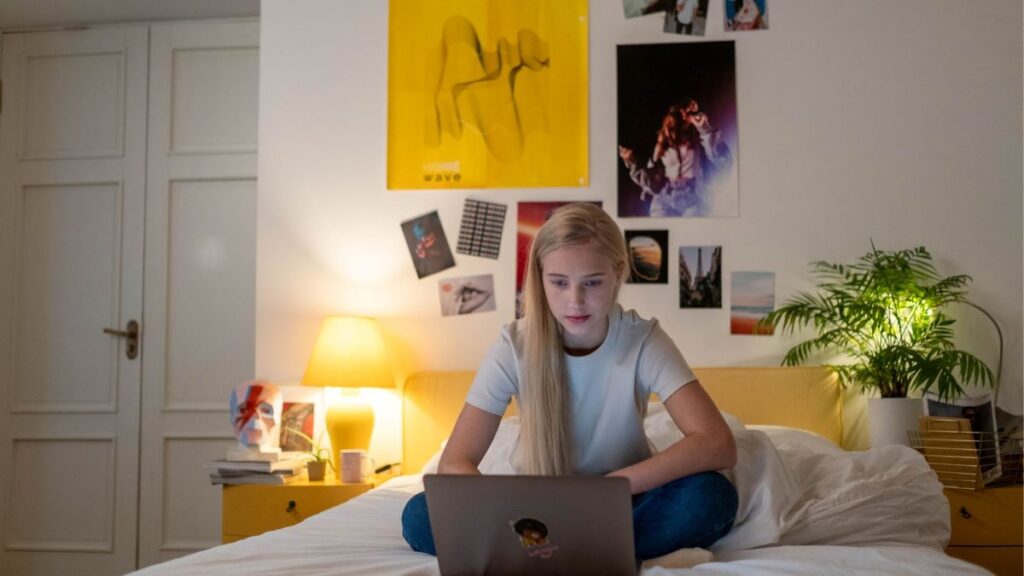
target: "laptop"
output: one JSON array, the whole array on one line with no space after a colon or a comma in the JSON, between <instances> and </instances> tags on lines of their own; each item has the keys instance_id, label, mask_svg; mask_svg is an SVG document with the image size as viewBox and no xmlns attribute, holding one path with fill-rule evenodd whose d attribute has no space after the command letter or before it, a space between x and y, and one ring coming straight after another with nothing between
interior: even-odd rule
<instances>
[{"instance_id":1,"label":"laptop","mask_svg":"<svg viewBox=\"0 0 1024 576\"><path fill-rule=\"evenodd\" d=\"M638 567L634 552L631 497L627 478L587 477L440 475L424 475L427 503L440 571L443 576L548 574L635 575Z\"/></svg>"}]
</instances>

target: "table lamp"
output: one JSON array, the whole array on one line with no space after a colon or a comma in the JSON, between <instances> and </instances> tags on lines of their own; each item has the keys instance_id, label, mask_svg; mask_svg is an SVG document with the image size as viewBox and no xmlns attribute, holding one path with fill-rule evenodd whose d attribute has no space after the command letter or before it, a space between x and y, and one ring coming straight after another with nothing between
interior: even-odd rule
<instances>
[{"instance_id":1,"label":"table lamp","mask_svg":"<svg viewBox=\"0 0 1024 576\"><path fill-rule=\"evenodd\" d=\"M386 358L382 338L376 321L370 318L333 316L325 319L301 382L305 386L342 388L342 396L328 406L325 423L330 442L334 469L340 471L339 449L368 449L374 424L374 413L372 404L353 389L366 387L387 388L394 387L394 380Z\"/></svg>"}]
</instances>

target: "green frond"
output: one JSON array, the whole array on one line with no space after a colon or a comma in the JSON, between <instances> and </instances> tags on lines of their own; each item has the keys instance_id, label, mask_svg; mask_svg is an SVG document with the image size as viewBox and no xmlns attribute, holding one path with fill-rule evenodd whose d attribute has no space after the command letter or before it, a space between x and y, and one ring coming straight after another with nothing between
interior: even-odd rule
<instances>
[{"instance_id":1,"label":"green frond","mask_svg":"<svg viewBox=\"0 0 1024 576\"><path fill-rule=\"evenodd\" d=\"M812 262L809 267L816 282L816 292L799 292L763 319L763 323L787 336L812 327L816 336L798 343L786 352L782 364L793 365L805 363L819 352L839 353L853 360L851 364L827 365L843 385L855 384L866 390L877 390L884 396L901 396L912 390L934 390L944 396L961 394L963 385L977 383L992 386L992 373L981 360L954 347L954 320L942 312L943 307L949 303L967 301L966 287L972 280L969 275L940 276L928 251L924 246L892 251L879 250L872 242L870 251L852 263Z\"/></svg>"}]
</instances>

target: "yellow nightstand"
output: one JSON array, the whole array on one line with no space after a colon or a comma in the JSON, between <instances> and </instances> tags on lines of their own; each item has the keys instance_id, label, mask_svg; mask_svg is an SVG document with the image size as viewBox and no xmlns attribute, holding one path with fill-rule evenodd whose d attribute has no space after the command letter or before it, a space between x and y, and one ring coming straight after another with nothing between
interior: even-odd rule
<instances>
[{"instance_id":1,"label":"yellow nightstand","mask_svg":"<svg viewBox=\"0 0 1024 576\"><path fill-rule=\"evenodd\" d=\"M254 484L224 485L222 493L222 543L229 543L269 531L293 525L324 510L342 503L373 488L376 483L343 484L331 475L323 481L312 482L304 478L289 485L258 485Z\"/></svg>"},{"instance_id":2,"label":"yellow nightstand","mask_svg":"<svg viewBox=\"0 0 1024 576\"><path fill-rule=\"evenodd\" d=\"M945 493L950 503L952 533L950 543L946 550L947 554L981 566L1000 576L1008 575L1019 576L1024 573L1024 533L1022 529L1024 509L1021 484L973 491L946 489Z\"/></svg>"}]
</instances>

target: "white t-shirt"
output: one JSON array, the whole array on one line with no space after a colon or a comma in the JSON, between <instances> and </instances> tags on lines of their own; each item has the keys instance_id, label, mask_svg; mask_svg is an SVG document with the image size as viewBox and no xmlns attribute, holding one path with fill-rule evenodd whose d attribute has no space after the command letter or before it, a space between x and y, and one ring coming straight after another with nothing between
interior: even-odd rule
<instances>
[{"instance_id":1,"label":"white t-shirt","mask_svg":"<svg viewBox=\"0 0 1024 576\"><path fill-rule=\"evenodd\" d=\"M644 433L643 423L649 395L654 392L662 401L695 378L679 350L654 319L644 320L633 311L625 312L616 304L609 314L609 333L599 348L584 357L565 356L570 389L572 437L574 448L574 471L579 474L602 475L651 457L651 450ZM503 328L500 338L492 347L477 373L466 400L468 404L496 415L503 415L512 397L518 396L525 341L514 322Z\"/></svg>"},{"instance_id":2,"label":"white t-shirt","mask_svg":"<svg viewBox=\"0 0 1024 576\"><path fill-rule=\"evenodd\" d=\"M691 24L698 4L697 0L677 0L677 19L680 24Z\"/></svg>"}]
</instances>

